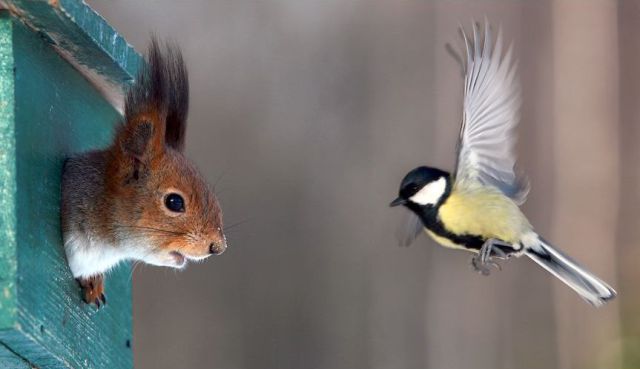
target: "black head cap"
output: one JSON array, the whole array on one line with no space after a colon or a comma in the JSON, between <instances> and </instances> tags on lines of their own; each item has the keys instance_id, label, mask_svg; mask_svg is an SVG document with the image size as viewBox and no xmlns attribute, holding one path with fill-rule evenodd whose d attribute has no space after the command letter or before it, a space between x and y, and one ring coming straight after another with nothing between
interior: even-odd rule
<instances>
[{"instance_id":1,"label":"black head cap","mask_svg":"<svg viewBox=\"0 0 640 369\"><path fill-rule=\"evenodd\" d=\"M399 191L399 195L395 200L391 202L390 206L395 206L407 204L409 198L410 198L423 188L427 184L433 182L443 177L448 179L449 173L436 168L422 166L414 169L405 176L401 183Z\"/></svg>"}]
</instances>

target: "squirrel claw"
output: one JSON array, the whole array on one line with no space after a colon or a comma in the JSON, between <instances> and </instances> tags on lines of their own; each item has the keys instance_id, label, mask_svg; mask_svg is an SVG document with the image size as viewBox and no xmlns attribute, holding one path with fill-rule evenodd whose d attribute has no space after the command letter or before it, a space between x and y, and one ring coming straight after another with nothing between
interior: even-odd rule
<instances>
[{"instance_id":1,"label":"squirrel claw","mask_svg":"<svg viewBox=\"0 0 640 369\"><path fill-rule=\"evenodd\" d=\"M104 290L103 275L98 275L87 278L81 278L77 279L79 284L82 289L83 301L88 304L94 304L98 308L106 305L106 298L104 294Z\"/></svg>"}]
</instances>

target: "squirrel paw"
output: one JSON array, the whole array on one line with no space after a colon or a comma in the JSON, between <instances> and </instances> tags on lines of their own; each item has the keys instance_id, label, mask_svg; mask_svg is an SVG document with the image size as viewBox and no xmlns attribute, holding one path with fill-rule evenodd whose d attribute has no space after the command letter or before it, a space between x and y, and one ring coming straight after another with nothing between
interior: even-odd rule
<instances>
[{"instance_id":1,"label":"squirrel paw","mask_svg":"<svg viewBox=\"0 0 640 369\"><path fill-rule=\"evenodd\" d=\"M98 275L87 278L78 278L77 280L79 284L82 289L82 293L84 302L88 304L95 304L99 308L102 306L106 305L106 298L104 294L104 288L103 275Z\"/></svg>"}]
</instances>

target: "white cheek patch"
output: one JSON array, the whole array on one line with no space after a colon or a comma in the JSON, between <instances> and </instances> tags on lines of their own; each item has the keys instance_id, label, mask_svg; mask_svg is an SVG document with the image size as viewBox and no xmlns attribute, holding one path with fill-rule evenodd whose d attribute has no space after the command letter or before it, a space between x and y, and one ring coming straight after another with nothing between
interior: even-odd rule
<instances>
[{"instance_id":1,"label":"white cheek patch","mask_svg":"<svg viewBox=\"0 0 640 369\"><path fill-rule=\"evenodd\" d=\"M446 184L447 186L446 178L442 177L437 180L426 185L414 195L408 199L416 204L423 205L435 205L441 198L444 194L446 190Z\"/></svg>"}]
</instances>

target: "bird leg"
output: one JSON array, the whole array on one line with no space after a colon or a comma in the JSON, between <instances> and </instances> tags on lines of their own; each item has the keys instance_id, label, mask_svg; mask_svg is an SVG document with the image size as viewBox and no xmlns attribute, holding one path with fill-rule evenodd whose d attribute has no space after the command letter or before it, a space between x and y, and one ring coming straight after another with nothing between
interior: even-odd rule
<instances>
[{"instance_id":1,"label":"bird leg","mask_svg":"<svg viewBox=\"0 0 640 369\"><path fill-rule=\"evenodd\" d=\"M495 239L487 239L480 249L477 255L472 258L471 263L475 270L481 274L487 276L490 274L490 267L494 267L499 270L501 270L501 266L497 262L493 261L493 258L502 259L508 259L508 254L503 251L499 246L507 247L511 247L511 244Z\"/></svg>"}]
</instances>

